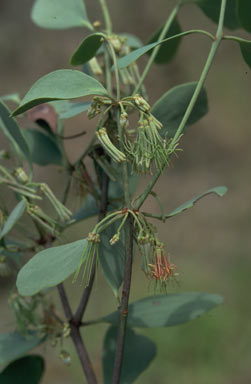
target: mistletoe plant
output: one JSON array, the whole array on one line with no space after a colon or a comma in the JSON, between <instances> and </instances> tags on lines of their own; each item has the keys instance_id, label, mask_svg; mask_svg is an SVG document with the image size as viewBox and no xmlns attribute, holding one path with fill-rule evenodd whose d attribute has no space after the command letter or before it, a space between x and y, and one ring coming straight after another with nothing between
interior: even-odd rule
<instances>
[{"instance_id":1,"label":"mistletoe plant","mask_svg":"<svg viewBox=\"0 0 251 384\"><path fill-rule=\"evenodd\" d=\"M70 336L75 346L87 381L93 384L98 382L81 333L80 328L102 322L111 324L104 337L103 352L103 369L104 383L133 383L152 361L156 353L155 344L146 337L134 332L135 327L166 327L190 321L222 302L222 298L215 294L189 292L172 294L168 293L168 282L178 279L178 268L168 255L154 225L154 218L163 222L193 206L196 201L211 193L223 196L227 188L221 186L210 189L168 213L164 212L154 187L162 173L182 148L182 137L189 126L207 114L207 99L204 83L218 48L224 40L235 40L239 45L244 59L251 68L251 42L238 37L223 34L224 26L232 30L242 27L251 33L251 2L247 0L179 0L162 27L143 45L138 38L130 34L118 34L114 32L105 0L99 0L105 23L89 21L83 0L36 0L32 9L31 19L41 27L55 29L82 27L90 31L73 53L70 61L73 66L80 66L79 70L61 69L45 75L34 84L20 102L18 94L2 96L0 106L0 127L10 142L12 154L1 150L0 180L3 193L11 192L18 203L11 211L6 201L1 198L0 225L0 274L3 278L18 270L16 286L9 296L9 304L15 314L16 328L12 333L0 335L0 363L6 366L0 375L1 382L11 383L25 368L28 376L26 382L34 384L40 381L44 368L42 356L24 355L39 344L47 342L60 346L58 351L64 363L70 363L71 357L63 346L64 339ZM211 48L198 81L179 85L169 90L150 106L144 82L153 63L166 64L173 58L183 37L191 34L200 34L211 40ZM80 113L87 113L87 117L97 122L90 141L75 163L71 163L64 148L65 139L72 139L84 134L69 136L64 131L64 121ZM86 322L84 317L98 269L102 272L118 302L117 310L101 318ZM180 9L192 2L218 25L215 33L196 29L183 32L177 18ZM61 197L57 197L47 184L34 181L33 163L43 166L54 163L63 169L65 176L65 188ZM129 304L133 260L140 256L142 270L153 289L153 295ZM63 232L76 223L94 215L98 216L97 224L89 230L88 237L63 245ZM79 304L74 314L63 282L70 277L82 292L79 296ZM72 184L76 185L83 198L83 206L73 213L66 207L72 196ZM160 214L151 214L142 210L142 206L150 195L155 197L160 207ZM20 129L15 117L26 112L26 118L35 121L36 129ZM139 196L136 190L137 180L141 174L149 175L149 184ZM55 308L49 294L54 287L58 290L64 313ZM141 74L136 61L146 53L149 60ZM11 113L4 102L18 102L17 108ZM24 230L23 222L35 227L30 232ZM92 172L86 165L87 157L94 165ZM44 200L51 204L51 211L45 208ZM88 96L90 101L73 101Z\"/></svg>"}]
</instances>

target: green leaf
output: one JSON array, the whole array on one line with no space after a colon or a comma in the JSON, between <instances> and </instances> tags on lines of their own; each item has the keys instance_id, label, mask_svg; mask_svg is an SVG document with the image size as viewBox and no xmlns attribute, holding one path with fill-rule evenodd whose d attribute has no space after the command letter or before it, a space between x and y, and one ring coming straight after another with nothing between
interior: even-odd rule
<instances>
[{"instance_id":1,"label":"green leaf","mask_svg":"<svg viewBox=\"0 0 251 384\"><path fill-rule=\"evenodd\" d=\"M26 208L26 202L23 198L16 206L13 210L8 217L0 234L0 239L2 239L14 226L19 220L23 214Z\"/></svg>"},{"instance_id":2,"label":"green leaf","mask_svg":"<svg viewBox=\"0 0 251 384\"><path fill-rule=\"evenodd\" d=\"M39 165L43 166L51 164L55 164L60 165L62 164L62 154L56 142L49 136L37 130L33 129L24 129L24 135L30 151L33 162Z\"/></svg>"},{"instance_id":3,"label":"green leaf","mask_svg":"<svg viewBox=\"0 0 251 384\"><path fill-rule=\"evenodd\" d=\"M237 11L239 20L242 27L249 32L251 32L251 4L250 0L237 0Z\"/></svg>"},{"instance_id":4,"label":"green leaf","mask_svg":"<svg viewBox=\"0 0 251 384\"><path fill-rule=\"evenodd\" d=\"M161 45L161 46L154 60L155 63L160 64L164 64L170 61L175 55L181 41L181 38L177 38L172 40ZM182 32L181 28L176 18L174 20L164 38L167 38L178 34ZM152 37L148 40L148 45L157 41L162 31L163 27L163 25L159 30L154 33ZM148 52L149 55L152 52Z\"/></svg>"},{"instance_id":5,"label":"green leaf","mask_svg":"<svg viewBox=\"0 0 251 384\"><path fill-rule=\"evenodd\" d=\"M89 109L91 102L70 102L66 100L59 100L61 101L57 101L51 102L52 106L54 107L60 119L66 119L71 118Z\"/></svg>"},{"instance_id":6,"label":"green leaf","mask_svg":"<svg viewBox=\"0 0 251 384\"><path fill-rule=\"evenodd\" d=\"M135 327L164 327L178 325L192 320L200 316L223 302L223 298L220 295L196 292L187 292L185 293L181 293L161 295L157 295L152 297L148 297L130 304L128 310L128 326ZM102 318L102 321L116 325L118 319L116 311Z\"/></svg>"},{"instance_id":7,"label":"green leaf","mask_svg":"<svg viewBox=\"0 0 251 384\"><path fill-rule=\"evenodd\" d=\"M167 52L167 44L173 43L176 39L180 40L181 37L184 36L196 33L201 33L201 31L199 30L187 30L189 31L182 32L176 35L173 35L169 37L158 42L157 42L143 46L135 50L124 56L118 60L117 61L117 65L119 69L121 69L127 67L132 63L134 62L144 54L148 52L156 46L165 44L165 52ZM114 66L112 66L111 70L113 71L114 70Z\"/></svg>"},{"instance_id":8,"label":"green leaf","mask_svg":"<svg viewBox=\"0 0 251 384\"><path fill-rule=\"evenodd\" d=\"M207 17L211 19L214 22L218 24L221 4L221 0L183 0L183 4L188 3L193 3L197 5ZM233 30L239 28L240 26L237 16L237 1L235 0L228 0L227 2L224 20L224 26L228 28ZM249 0L247 0L248 3Z\"/></svg>"},{"instance_id":9,"label":"green leaf","mask_svg":"<svg viewBox=\"0 0 251 384\"><path fill-rule=\"evenodd\" d=\"M103 44L104 40L103 34L99 33L95 33L93 34L88 36L81 42L79 46L73 54L70 60L71 65L75 66L83 64L87 62L91 59L96 55L96 53L101 46Z\"/></svg>"},{"instance_id":10,"label":"green leaf","mask_svg":"<svg viewBox=\"0 0 251 384\"><path fill-rule=\"evenodd\" d=\"M36 0L32 8L31 17L34 23L41 27L51 29L65 29L75 27L85 27L93 31L93 27L87 17L86 10L83 0Z\"/></svg>"},{"instance_id":11,"label":"green leaf","mask_svg":"<svg viewBox=\"0 0 251 384\"><path fill-rule=\"evenodd\" d=\"M31 331L25 336L18 332L14 332L5 334L0 334L0 365L3 365L21 356L37 346L43 342L46 338L39 338L37 332Z\"/></svg>"},{"instance_id":12,"label":"green leaf","mask_svg":"<svg viewBox=\"0 0 251 384\"><path fill-rule=\"evenodd\" d=\"M242 56L247 65L251 68L251 42L247 42L241 41L239 44Z\"/></svg>"},{"instance_id":13,"label":"green leaf","mask_svg":"<svg viewBox=\"0 0 251 384\"><path fill-rule=\"evenodd\" d=\"M113 223L102 232L101 237L101 242L99 248L99 260L103 273L115 296L118 297L118 291L120 287L123 280L124 273L125 253L123 241L123 236L115 245L110 245L109 241L117 231L119 225L121 221L120 220ZM121 237L123 234L121 232Z\"/></svg>"},{"instance_id":14,"label":"green leaf","mask_svg":"<svg viewBox=\"0 0 251 384\"><path fill-rule=\"evenodd\" d=\"M118 68L121 69L127 67L132 63L134 62L144 54L146 53L159 44L157 43L152 43L139 48L126 55L118 60L117 61ZM114 65L112 68L113 71L114 67Z\"/></svg>"},{"instance_id":15,"label":"green leaf","mask_svg":"<svg viewBox=\"0 0 251 384\"><path fill-rule=\"evenodd\" d=\"M195 82L179 85L171 89L162 96L153 106L151 112L163 125L163 127L160 132L163 137L167 136L172 138L174 136L185 113L188 106L195 90L197 83ZM187 126L193 124L203 117L208 111L208 105L206 91L204 87L200 93L192 112L187 122Z\"/></svg>"},{"instance_id":16,"label":"green leaf","mask_svg":"<svg viewBox=\"0 0 251 384\"><path fill-rule=\"evenodd\" d=\"M19 293L24 296L31 296L39 292L43 289L56 286L57 285L66 279L76 270L79 265L85 248L87 244L87 239L83 239L71 243L46 249L38 253L24 265L18 274L16 283Z\"/></svg>"},{"instance_id":17,"label":"green leaf","mask_svg":"<svg viewBox=\"0 0 251 384\"><path fill-rule=\"evenodd\" d=\"M126 333L125 346L123 358L122 372L121 373L120 384L132 384L138 377L141 373L145 371L156 355L156 347L154 343L145 336L136 334L133 329L127 328ZM103 368L104 384L110 384L112 381L113 369L117 339L117 327L110 327L105 336L103 350L103 356L102 360L103 364Z\"/></svg>"},{"instance_id":18,"label":"green leaf","mask_svg":"<svg viewBox=\"0 0 251 384\"><path fill-rule=\"evenodd\" d=\"M88 194L85 199L84 205L78 211L74 213L71 219L77 222L96 215L99 213L99 209L98 209L96 201L92 195Z\"/></svg>"},{"instance_id":19,"label":"green leaf","mask_svg":"<svg viewBox=\"0 0 251 384\"><path fill-rule=\"evenodd\" d=\"M10 141L16 150L19 155L19 151L25 159L29 162L30 162L30 155L29 150L21 131L15 119L11 117L10 116L10 112L9 110L4 103L0 102L0 127L4 133Z\"/></svg>"},{"instance_id":20,"label":"green leaf","mask_svg":"<svg viewBox=\"0 0 251 384\"><path fill-rule=\"evenodd\" d=\"M81 208L72 215L71 221L73 221L72 224L74 224L74 222L78 222L87 218L92 217L99 214L100 210L98 207L97 202L93 196L89 194L86 197L84 204ZM109 204L107 210L108 211L114 210L117 206L114 204Z\"/></svg>"},{"instance_id":21,"label":"green leaf","mask_svg":"<svg viewBox=\"0 0 251 384\"><path fill-rule=\"evenodd\" d=\"M201 199L202 198L212 193L216 193L218 196L222 197L227 191L227 187L223 186L219 186L208 190L200 194L194 198L186 202L169 213L165 215L165 218L168 218L176 215L188 209L193 207L195 203Z\"/></svg>"},{"instance_id":22,"label":"green leaf","mask_svg":"<svg viewBox=\"0 0 251 384\"><path fill-rule=\"evenodd\" d=\"M49 101L58 100L64 100L73 99L90 95L107 95L107 92L103 86L95 79L79 71L75 70L62 69L49 73L38 80L31 88L25 96L18 108L14 111L12 115L15 116L22 113L35 106Z\"/></svg>"},{"instance_id":23,"label":"green leaf","mask_svg":"<svg viewBox=\"0 0 251 384\"><path fill-rule=\"evenodd\" d=\"M45 366L44 364L44 360L41 356L35 355L29 355L16 360L8 365L0 374L0 384L23 384L25 379L25 384L39 384L43 374Z\"/></svg>"}]
</instances>

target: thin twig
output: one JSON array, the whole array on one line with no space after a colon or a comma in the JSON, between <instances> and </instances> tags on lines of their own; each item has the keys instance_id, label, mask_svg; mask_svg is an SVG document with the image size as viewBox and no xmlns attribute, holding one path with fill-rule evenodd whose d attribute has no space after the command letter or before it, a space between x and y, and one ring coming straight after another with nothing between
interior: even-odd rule
<instances>
[{"instance_id":1,"label":"thin twig","mask_svg":"<svg viewBox=\"0 0 251 384\"><path fill-rule=\"evenodd\" d=\"M85 346L78 326L72 321L73 317L72 311L63 285L62 283L57 286L62 305L67 319L69 322L71 330L71 337L77 351L78 356L80 361L87 380L88 384L97 384L97 380L94 371L88 354Z\"/></svg>"},{"instance_id":2,"label":"thin twig","mask_svg":"<svg viewBox=\"0 0 251 384\"><path fill-rule=\"evenodd\" d=\"M128 305L130 292L131 282L132 267L133 253L133 219L131 215L130 215L125 225L125 235L126 255L125 268L123 289L122 292L121 303L118 309L118 328L117 343L115 357L113 375L112 384L119 384L123 360L125 342L126 330L128 314Z\"/></svg>"},{"instance_id":3,"label":"thin twig","mask_svg":"<svg viewBox=\"0 0 251 384\"><path fill-rule=\"evenodd\" d=\"M113 374L112 384L118 384L120 381L123 359L124 349L125 343L126 331L128 312L128 306L131 284L132 265L133 257L133 218L130 214L124 226L125 240L125 261L124 280L121 299L120 305L118 309L118 326L117 343L115 355ZM124 197L124 203L127 208L131 207L130 197L129 190L129 185L127 164L125 163L123 167L123 175ZM116 115L119 135L121 135L120 116L119 110Z\"/></svg>"},{"instance_id":4,"label":"thin twig","mask_svg":"<svg viewBox=\"0 0 251 384\"><path fill-rule=\"evenodd\" d=\"M112 24L110 16L106 2L106 0L99 0L102 11L104 17L106 29L106 32L109 34L111 34L112 30Z\"/></svg>"}]
</instances>

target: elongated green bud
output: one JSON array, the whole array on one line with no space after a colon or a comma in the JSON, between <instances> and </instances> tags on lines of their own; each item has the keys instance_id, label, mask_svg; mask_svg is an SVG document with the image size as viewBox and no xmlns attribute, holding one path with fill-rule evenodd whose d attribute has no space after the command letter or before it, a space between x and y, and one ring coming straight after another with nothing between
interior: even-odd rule
<instances>
[{"instance_id":1,"label":"elongated green bud","mask_svg":"<svg viewBox=\"0 0 251 384\"><path fill-rule=\"evenodd\" d=\"M96 76L102 75L102 73L103 73L101 68L96 58L97 57L93 57L88 63L89 64L92 71L94 75L98 75Z\"/></svg>"},{"instance_id":2,"label":"elongated green bud","mask_svg":"<svg viewBox=\"0 0 251 384\"><path fill-rule=\"evenodd\" d=\"M103 127L96 132L96 134L101 144L114 161L119 162L121 162L126 161L126 157L124 153L119 150L111 141L107 133L107 131L105 127Z\"/></svg>"}]
</instances>

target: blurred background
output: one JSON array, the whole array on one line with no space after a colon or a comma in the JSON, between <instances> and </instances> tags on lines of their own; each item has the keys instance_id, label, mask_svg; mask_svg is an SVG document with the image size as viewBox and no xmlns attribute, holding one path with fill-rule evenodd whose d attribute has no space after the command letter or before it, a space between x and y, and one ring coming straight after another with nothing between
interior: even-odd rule
<instances>
[{"instance_id":1,"label":"blurred background","mask_svg":"<svg viewBox=\"0 0 251 384\"><path fill-rule=\"evenodd\" d=\"M251 244L250 228L251 210L250 153L251 133L250 118L251 72L243 61L237 44L227 41L221 45L206 82L209 101L209 114L191 128L181 141L183 151L164 174L155 189L162 201L166 212L208 189L220 185L227 185L228 193L222 198L211 195L198 202L195 207L158 226L160 238L164 241L174 263L178 265L180 274L180 285L170 287L170 292L201 291L223 294L225 303L197 320L182 326L170 328L138 330L156 342L158 351L157 357L135 383L140 384L165 383L222 384L245 384L251 382L251 331L250 278L251 262L250 258ZM80 29L73 29L66 31L52 31L40 29L31 22L29 15L33 0L0 0L0 95L19 91L22 97L37 79L48 72L62 68L69 68L69 58L87 32ZM145 83L152 104L165 92L173 86L198 79L210 47L210 41L202 36L190 36L183 39L177 55L168 66L154 66ZM115 32L128 32L138 35L143 42L164 22L174 2L170 1L110 0L108 4L111 12ZM58 358L59 350L44 345L36 351L47 357L47 369L42 384L84 383L81 370L71 342L67 340L65 347L72 355L72 365L66 368ZM100 275L86 314L86 320L108 313L116 308L116 302L111 291ZM102 325L85 328L83 333L101 384L102 380L102 339L107 327ZM183 29L205 28L214 33L216 26L207 19L197 7L189 5L183 7L180 13L179 20ZM55 165L44 168L35 166L35 179L48 182L59 195L62 191L63 176ZM152 294L137 259L134 266L131 301ZM7 332L13 328L13 318L7 304L7 297L11 285L1 278L1 330ZM92 218L74 227L66 233L66 241L73 241L86 236L96 219ZM70 135L79 132L84 125L90 132L93 125L80 115L67 122L66 131ZM71 159L75 159L85 145L87 137L67 143L67 150ZM88 14L91 22L101 18L98 1L85 0ZM67 286L72 302L76 304L79 297L79 287L68 281ZM153 212L159 208L149 197L144 209ZM141 191L149 178L143 177L140 184ZM4 149L5 141L1 134L0 149ZM146 62L144 58L139 61L142 69ZM235 31L241 36L246 37L242 31ZM61 312L60 302L56 309Z\"/></svg>"}]
</instances>

